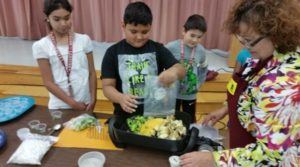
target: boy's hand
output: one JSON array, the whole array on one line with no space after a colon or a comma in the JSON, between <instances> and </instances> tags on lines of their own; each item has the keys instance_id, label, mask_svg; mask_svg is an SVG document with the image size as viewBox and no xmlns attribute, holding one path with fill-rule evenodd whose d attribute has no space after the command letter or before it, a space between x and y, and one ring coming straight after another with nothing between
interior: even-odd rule
<instances>
[{"instance_id":1,"label":"boy's hand","mask_svg":"<svg viewBox=\"0 0 300 167\"><path fill-rule=\"evenodd\" d=\"M120 100L120 104L122 108L125 112L132 113L136 111L136 109L138 106L137 107L138 101L136 100L137 98L137 96L123 94L122 97L121 102Z\"/></svg>"},{"instance_id":2,"label":"boy's hand","mask_svg":"<svg viewBox=\"0 0 300 167\"><path fill-rule=\"evenodd\" d=\"M178 63L174 65L168 69L164 71L159 75L159 79L160 83L164 86L169 86L177 80L184 78L185 74L186 76L186 71L181 64Z\"/></svg>"},{"instance_id":3,"label":"boy's hand","mask_svg":"<svg viewBox=\"0 0 300 167\"><path fill-rule=\"evenodd\" d=\"M173 83L178 79L177 74L177 73L171 70L166 70L164 71L159 75L159 79L160 83L164 86L169 86Z\"/></svg>"}]
</instances>

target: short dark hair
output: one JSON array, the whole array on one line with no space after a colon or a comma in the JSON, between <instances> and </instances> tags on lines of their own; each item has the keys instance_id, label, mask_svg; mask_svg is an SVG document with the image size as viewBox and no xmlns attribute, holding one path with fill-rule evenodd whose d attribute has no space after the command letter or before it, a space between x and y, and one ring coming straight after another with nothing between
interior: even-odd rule
<instances>
[{"instance_id":1,"label":"short dark hair","mask_svg":"<svg viewBox=\"0 0 300 167\"><path fill-rule=\"evenodd\" d=\"M199 30L204 33L207 31L207 27L205 18L203 16L196 14L189 16L184 25L184 30L187 31L192 29L196 29Z\"/></svg>"},{"instance_id":2,"label":"short dark hair","mask_svg":"<svg viewBox=\"0 0 300 167\"><path fill-rule=\"evenodd\" d=\"M68 0L45 0L44 3L44 11L43 11L46 16L48 16L55 10L62 8L70 12L71 13L73 8L72 7Z\"/></svg>"},{"instance_id":3,"label":"short dark hair","mask_svg":"<svg viewBox=\"0 0 300 167\"><path fill-rule=\"evenodd\" d=\"M143 2L141 2L137 1L139 2L135 2L128 4L128 5L125 10L124 14L123 19L125 25L127 24L131 24L138 25L136 24L147 25L152 24L152 14L150 8Z\"/></svg>"}]
</instances>

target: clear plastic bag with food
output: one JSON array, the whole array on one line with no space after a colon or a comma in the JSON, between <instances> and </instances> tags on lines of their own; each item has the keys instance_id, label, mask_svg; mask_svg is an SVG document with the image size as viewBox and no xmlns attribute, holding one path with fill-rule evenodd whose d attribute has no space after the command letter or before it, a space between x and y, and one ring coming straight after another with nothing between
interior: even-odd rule
<instances>
[{"instance_id":1,"label":"clear plastic bag with food","mask_svg":"<svg viewBox=\"0 0 300 167\"><path fill-rule=\"evenodd\" d=\"M96 124L97 119L94 117L90 115L86 114L82 114L78 116L74 118L73 118L67 122L65 123L64 124L65 127L71 129L75 131L79 131L83 130L92 126L95 126Z\"/></svg>"},{"instance_id":2,"label":"clear plastic bag with food","mask_svg":"<svg viewBox=\"0 0 300 167\"><path fill-rule=\"evenodd\" d=\"M174 115L175 113L175 107L177 91L177 83L174 83L167 87L161 85L157 76L148 76L146 79L145 89L144 104L144 116L165 117L163 116Z\"/></svg>"}]
</instances>

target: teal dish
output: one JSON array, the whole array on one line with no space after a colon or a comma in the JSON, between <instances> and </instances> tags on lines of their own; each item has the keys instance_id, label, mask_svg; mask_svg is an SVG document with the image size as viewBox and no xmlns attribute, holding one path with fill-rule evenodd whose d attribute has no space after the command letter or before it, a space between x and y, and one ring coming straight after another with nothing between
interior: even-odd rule
<instances>
[{"instance_id":1,"label":"teal dish","mask_svg":"<svg viewBox=\"0 0 300 167\"><path fill-rule=\"evenodd\" d=\"M20 116L27 111L33 106L35 105L35 101L33 97L29 96L13 96L9 97L0 99L0 123L3 122L9 121L16 118Z\"/></svg>"}]
</instances>

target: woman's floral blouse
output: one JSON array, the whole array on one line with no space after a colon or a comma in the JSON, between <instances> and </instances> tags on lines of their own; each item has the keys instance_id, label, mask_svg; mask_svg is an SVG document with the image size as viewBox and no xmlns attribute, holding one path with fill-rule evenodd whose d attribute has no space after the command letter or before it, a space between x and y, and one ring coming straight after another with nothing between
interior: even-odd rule
<instances>
[{"instance_id":1,"label":"woman's floral blouse","mask_svg":"<svg viewBox=\"0 0 300 167\"><path fill-rule=\"evenodd\" d=\"M257 138L257 142L249 144L243 148L238 148L216 152L214 152L214 157L218 166L228 166L233 167L237 166L248 167L258 167L265 166L269 167L273 166L292 167L300 166L300 145L295 141L300 138L300 53L292 53L282 54L275 52L273 57L268 63L256 76L246 76L258 62L250 59L245 70L242 75L249 81L249 85L243 94L240 96L238 104L238 116L241 124Z\"/></svg>"}]
</instances>

